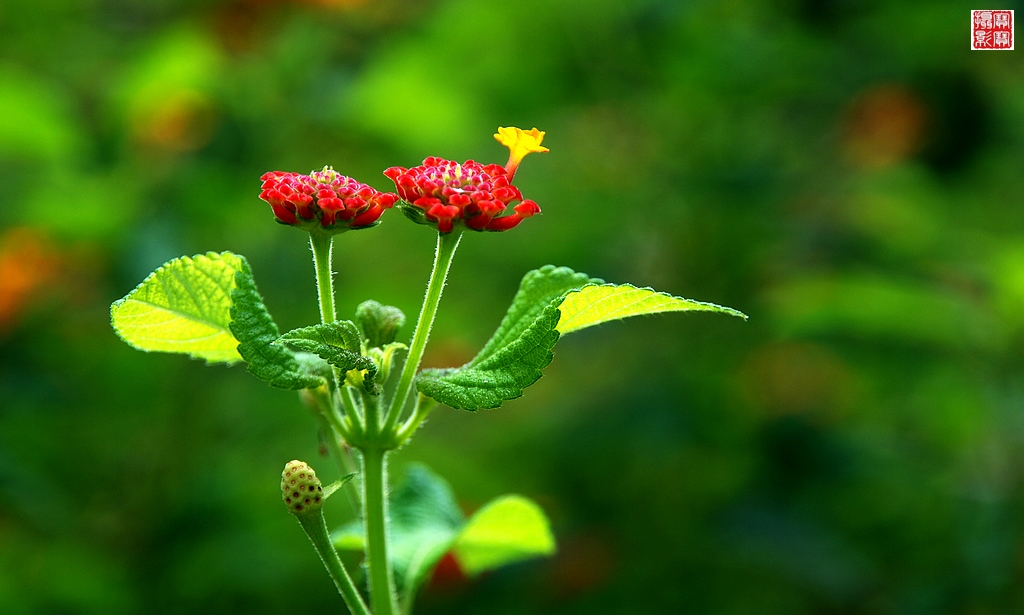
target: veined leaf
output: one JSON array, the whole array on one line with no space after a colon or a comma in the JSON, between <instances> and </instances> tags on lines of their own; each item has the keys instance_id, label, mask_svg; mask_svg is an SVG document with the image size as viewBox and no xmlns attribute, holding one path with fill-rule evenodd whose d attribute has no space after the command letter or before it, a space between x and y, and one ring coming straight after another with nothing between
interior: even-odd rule
<instances>
[{"instance_id":1,"label":"veined leaf","mask_svg":"<svg viewBox=\"0 0 1024 615\"><path fill-rule=\"evenodd\" d=\"M560 335L612 320L639 315L675 311L716 311L746 318L738 311L708 303L694 301L628 285L603 284L601 280L563 268L547 266L525 276L509 310L496 332L476 357L461 368L423 370L417 377L417 387L420 392L451 407L473 411L483 408L495 408L505 401L522 396L523 390L541 377L541 371L553 358L552 350Z\"/></svg>"},{"instance_id":2,"label":"veined leaf","mask_svg":"<svg viewBox=\"0 0 1024 615\"><path fill-rule=\"evenodd\" d=\"M586 286L568 293L559 306L561 315L556 328L562 335L609 321L622 319L631 316L680 311L708 311L725 313L747 319L746 315L736 310L714 304L686 299L647 288L638 288L628 284L619 285L603 284Z\"/></svg>"},{"instance_id":3,"label":"veined leaf","mask_svg":"<svg viewBox=\"0 0 1024 615\"><path fill-rule=\"evenodd\" d=\"M521 396L524 389L541 378L541 370L549 364L553 357L552 349L559 336L556 326L559 318L557 302L567 292L583 285L602 282L564 267L546 266L525 275L509 310L493 336L473 360L461 368L422 370L417 379L418 390L428 396L457 409L473 410L499 407L503 401Z\"/></svg>"},{"instance_id":4,"label":"veined leaf","mask_svg":"<svg viewBox=\"0 0 1024 615\"><path fill-rule=\"evenodd\" d=\"M362 356L360 352L361 342L359 331L355 324L349 321L338 321L331 323L320 324L293 330L280 337L275 343L285 343L296 348L313 353L345 373L352 369L365 370L369 372L364 379L364 385L368 391L373 389L377 366L370 358Z\"/></svg>"},{"instance_id":5,"label":"veined leaf","mask_svg":"<svg viewBox=\"0 0 1024 615\"><path fill-rule=\"evenodd\" d=\"M232 294L236 284L236 274L246 265L243 257L227 252L177 258L165 264L151 274L129 294L111 305L111 324L120 337L128 344L140 350L181 353L212 363L233 363L243 359L237 350L238 342L230 329Z\"/></svg>"},{"instance_id":6,"label":"veined leaf","mask_svg":"<svg viewBox=\"0 0 1024 615\"><path fill-rule=\"evenodd\" d=\"M555 542L547 518L536 503L519 495L506 495L492 501L474 514L463 528L454 544L455 556L465 573L474 576L488 570L534 557L550 555L555 552Z\"/></svg>"},{"instance_id":7,"label":"veined leaf","mask_svg":"<svg viewBox=\"0 0 1024 615\"><path fill-rule=\"evenodd\" d=\"M566 267L556 267L550 265L528 272L524 277L508 311L495 333L480 352L468 365L476 365L481 363L523 336L526 331L541 317L550 305L570 291L591 284L602 284L603 280L576 272Z\"/></svg>"},{"instance_id":8,"label":"veined leaf","mask_svg":"<svg viewBox=\"0 0 1024 615\"><path fill-rule=\"evenodd\" d=\"M364 359L359 355L360 345L360 339L358 331L353 323L349 321L338 321L333 323L319 324L301 328L290 331L281 336L275 343L284 343L309 352L316 354L329 363L343 370L354 369L359 359Z\"/></svg>"},{"instance_id":9,"label":"veined leaf","mask_svg":"<svg viewBox=\"0 0 1024 615\"><path fill-rule=\"evenodd\" d=\"M295 356L286 346L273 344L279 337L279 329L267 310L257 289L249 266L245 258L239 257L241 265L235 276L235 288L231 291L230 330L238 341L238 352L247 363L249 371L260 379L277 388L296 390L306 388L315 388L325 383L323 377L314 374L309 360L298 361Z\"/></svg>"}]
</instances>

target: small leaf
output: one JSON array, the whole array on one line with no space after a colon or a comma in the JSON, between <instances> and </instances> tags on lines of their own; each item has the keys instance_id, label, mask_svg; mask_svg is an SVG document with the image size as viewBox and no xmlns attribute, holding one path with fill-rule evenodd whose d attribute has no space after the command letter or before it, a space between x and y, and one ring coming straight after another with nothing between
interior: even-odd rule
<instances>
[{"instance_id":1,"label":"small leaf","mask_svg":"<svg viewBox=\"0 0 1024 615\"><path fill-rule=\"evenodd\" d=\"M534 557L550 555L555 552L555 543L548 520L539 506L527 498L517 495L506 495L492 501L471 517L454 543L455 556L464 571L472 577L488 570Z\"/></svg>"},{"instance_id":2,"label":"small leaf","mask_svg":"<svg viewBox=\"0 0 1024 615\"><path fill-rule=\"evenodd\" d=\"M211 363L233 363L243 359L237 350L238 342L230 329L232 293L236 284L236 273L246 266L244 258L229 252L212 253L179 258L168 262L148 276L137 288L111 306L111 322L114 329L125 342L139 350L182 353Z\"/></svg>"},{"instance_id":3,"label":"small leaf","mask_svg":"<svg viewBox=\"0 0 1024 615\"><path fill-rule=\"evenodd\" d=\"M296 348L313 353L345 373L352 369L368 371L367 375L364 379L364 387L369 391L373 390L377 366L371 359L360 354L361 341L356 325L350 321L338 321L331 323L320 324L293 330L280 337L276 343L285 343Z\"/></svg>"},{"instance_id":4,"label":"small leaf","mask_svg":"<svg viewBox=\"0 0 1024 615\"><path fill-rule=\"evenodd\" d=\"M404 597L408 601L452 544L465 520L456 503L450 487L447 482L423 465L415 464L410 466L403 481L390 496L390 547L392 562ZM364 546L364 529L361 521L355 521L332 532L332 541L337 549L362 550Z\"/></svg>"},{"instance_id":5,"label":"small leaf","mask_svg":"<svg viewBox=\"0 0 1024 615\"><path fill-rule=\"evenodd\" d=\"M239 257L242 265L235 275L235 288L231 291L230 330L238 341L238 352L247 363L250 372L273 387L294 390L319 387L325 383L324 379L316 374L320 370L313 370L308 358L300 362L286 346L273 344L279 337L279 330L266 308L258 291L249 266L244 258Z\"/></svg>"},{"instance_id":6,"label":"small leaf","mask_svg":"<svg viewBox=\"0 0 1024 615\"><path fill-rule=\"evenodd\" d=\"M552 350L560 335L604 322L642 314L688 310L717 311L745 317L740 312L712 304L698 302L628 285L611 285L565 268L546 267L527 273L506 316L493 336L474 359L460 368L422 370L417 378L417 389L424 394L454 408L474 411L483 408L495 408L505 401L522 396L523 390L541 378L541 371L553 358Z\"/></svg>"},{"instance_id":7,"label":"small leaf","mask_svg":"<svg viewBox=\"0 0 1024 615\"><path fill-rule=\"evenodd\" d=\"M369 300L362 303L357 307L355 321L367 342L367 347L383 347L394 341L398 331L405 324L406 318L403 312L396 307L383 305L373 300Z\"/></svg>"},{"instance_id":8,"label":"small leaf","mask_svg":"<svg viewBox=\"0 0 1024 615\"><path fill-rule=\"evenodd\" d=\"M356 477L358 473L349 473L327 486L323 487L322 499L325 501L342 487Z\"/></svg>"},{"instance_id":9,"label":"small leaf","mask_svg":"<svg viewBox=\"0 0 1024 615\"><path fill-rule=\"evenodd\" d=\"M556 328L562 335L613 320L617 320L632 316L677 311L708 311L725 313L747 319L746 315L736 310L714 304L685 299L647 288L638 288L628 284L620 285L605 284L588 286L569 292L559 306L561 315Z\"/></svg>"}]
</instances>

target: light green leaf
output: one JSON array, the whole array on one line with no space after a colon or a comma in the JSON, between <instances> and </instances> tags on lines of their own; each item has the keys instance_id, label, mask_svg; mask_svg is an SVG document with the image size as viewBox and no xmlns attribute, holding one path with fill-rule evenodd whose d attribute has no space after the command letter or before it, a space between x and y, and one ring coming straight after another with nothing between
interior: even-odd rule
<instances>
[{"instance_id":1,"label":"light green leaf","mask_svg":"<svg viewBox=\"0 0 1024 615\"><path fill-rule=\"evenodd\" d=\"M303 357L301 361L286 346L273 344L279 337L279 330L265 306L255 284L249 265L243 257L239 257L241 265L235 276L235 288L231 291L230 330L238 341L238 352L247 363L250 372L273 387L294 390L319 387L325 383L324 378L318 374L323 371L313 363L311 356Z\"/></svg>"},{"instance_id":2,"label":"light green leaf","mask_svg":"<svg viewBox=\"0 0 1024 615\"><path fill-rule=\"evenodd\" d=\"M611 285L565 268L546 266L525 276L509 310L496 332L474 359L460 368L422 370L417 378L417 389L424 394L454 408L474 411L483 408L496 408L505 401L522 396L523 390L541 377L541 371L553 358L552 350L560 335L608 321L637 315L673 311L693 310L716 311L744 317L740 312L712 304L694 301L628 285Z\"/></svg>"},{"instance_id":3,"label":"light green leaf","mask_svg":"<svg viewBox=\"0 0 1024 615\"><path fill-rule=\"evenodd\" d=\"M647 288L638 288L628 284L620 285L605 284L588 286L570 292L566 295L559 307L561 315L556 328L562 335L613 320L617 320L632 316L679 311L708 311L725 313L746 319L746 315L736 310L714 304L686 299Z\"/></svg>"},{"instance_id":4,"label":"light green leaf","mask_svg":"<svg viewBox=\"0 0 1024 615\"><path fill-rule=\"evenodd\" d=\"M372 392L374 388L374 379L378 368L371 359L360 354L361 341L359 332L355 324L350 321L337 321L332 323L320 324L293 330L280 337L275 344L284 343L299 349L313 353L345 373L354 369L368 372L363 380L365 389Z\"/></svg>"},{"instance_id":5,"label":"light green leaf","mask_svg":"<svg viewBox=\"0 0 1024 615\"><path fill-rule=\"evenodd\" d=\"M518 495L507 495L496 499L485 506L470 518L454 543L454 553L464 572L474 576L488 570L534 557L550 555L555 552L555 542L547 519L542 510L533 501Z\"/></svg>"},{"instance_id":6,"label":"light green leaf","mask_svg":"<svg viewBox=\"0 0 1024 615\"><path fill-rule=\"evenodd\" d=\"M229 252L211 253L174 259L150 274L137 288L111 306L111 323L116 332L126 343L140 350L183 353L210 363L233 363L243 359L237 350L238 342L230 329L231 294L236 285L236 273L246 266L244 258Z\"/></svg>"}]
</instances>

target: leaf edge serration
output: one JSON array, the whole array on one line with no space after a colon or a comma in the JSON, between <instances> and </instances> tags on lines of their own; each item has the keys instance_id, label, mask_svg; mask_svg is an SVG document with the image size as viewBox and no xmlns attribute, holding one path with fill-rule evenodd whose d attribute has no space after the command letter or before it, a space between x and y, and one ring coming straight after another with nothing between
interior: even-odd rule
<instances>
[{"instance_id":1,"label":"leaf edge serration","mask_svg":"<svg viewBox=\"0 0 1024 615\"><path fill-rule=\"evenodd\" d=\"M246 361L249 372L272 387L290 390L316 388L324 384L324 378L302 372L298 362L290 350L282 345L273 344L280 338L280 331L266 307L255 283L250 266L244 256L238 255L242 264L235 276L236 284L231 294L231 321L230 326L232 333L239 342L238 353Z\"/></svg>"},{"instance_id":2,"label":"leaf edge serration","mask_svg":"<svg viewBox=\"0 0 1024 615\"><path fill-rule=\"evenodd\" d=\"M498 408L503 402L523 396L525 388L537 382L554 357L553 348L561 336L595 325L632 316L678 311L706 311L731 315L747 319L746 313L713 303L688 299L646 287L637 287L631 284L609 284L566 267L547 265L525 275L508 311L495 332L478 354L464 366L453 368L432 368L423 370L417 375L416 386L419 392L453 408L470 411ZM685 302L686 307L628 314L591 323L583 327L560 331L561 308L568 296L590 287L624 288L652 293L649 297L658 297L673 301ZM509 375L500 371L501 366L489 365L501 356L516 355L517 346L539 337L534 347L544 345L543 355L521 365L523 372ZM527 296L538 285L543 288L539 296ZM524 326L523 321L532 316L532 320ZM521 352L519 356L529 356L531 352ZM551 278L551 284L544 284L546 278Z\"/></svg>"}]
</instances>

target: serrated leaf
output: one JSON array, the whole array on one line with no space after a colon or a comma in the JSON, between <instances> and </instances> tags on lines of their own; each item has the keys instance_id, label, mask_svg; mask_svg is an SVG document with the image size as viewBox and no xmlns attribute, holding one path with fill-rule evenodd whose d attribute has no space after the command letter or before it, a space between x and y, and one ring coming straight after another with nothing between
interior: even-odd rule
<instances>
[{"instance_id":1,"label":"serrated leaf","mask_svg":"<svg viewBox=\"0 0 1024 615\"><path fill-rule=\"evenodd\" d=\"M373 389L377 366L371 359L360 354L361 342L358 328L350 321L335 321L337 322L320 324L293 330L280 337L276 343L285 343L296 348L313 353L344 372L355 369L368 371L364 381L368 391Z\"/></svg>"},{"instance_id":2,"label":"serrated leaf","mask_svg":"<svg viewBox=\"0 0 1024 615\"><path fill-rule=\"evenodd\" d=\"M555 329L558 319L557 307L545 310L520 336L507 345L496 350L482 361L474 361L460 368L448 369L428 369L421 371L417 379L418 390L428 396L454 408L474 411L483 408L496 408L507 400L521 397L524 389L541 378L541 370L549 364L553 358L552 349L560 336Z\"/></svg>"},{"instance_id":3,"label":"serrated leaf","mask_svg":"<svg viewBox=\"0 0 1024 615\"><path fill-rule=\"evenodd\" d=\"M410 466L403 481L390 496L389 546L393 566L404 597L408 601L453 543L464 523L464 518L446 481L423 465L415 464ZM333 543L337 549L360 550L364 549L364 529L361 521L355 521L334 531L331 536Z\"/></svg>"},{"instance_id":4,"label":"serrated leaf","mask_svg":"<svg viewBox=\"0 0 1024 615\"><path fill-rule=\"evenodd\" d=\"M356 311L355 320L367 342L367 347L383 347L395 341L398 330L405 324L406 318L403 312L396 307L383 305L372 299L359 304Z\"/></svg>"},{"instance_id":5,"label":"serrated leaf","mask_svg":"<svg viewBox=\"0 0 1024 615\"><path fill-rule=\"evenodd\" d=\"M461 368L423 370L416 379L419 392L457 409L474 410L499 407L504 401L522 396L523 390L541 378L541 370L549 364L553 357L552 349L560 334L555 329L559 316L556 301L567 292L583 285L602 282L564 267L557 268L549 265L525 275L509 309L494 335L475 358Z\"/></svg>"},{"instance_id":6,"label":"serrated leaf","mask_svg":"<svg viewBox=\"0 0 1024 615\"><path fill-rule=\"evenodd\" d=\"M524 277L508 311L496 331L480 352L468 365L478 365L520 337L541 317L552 302L562 297L569 291L591 284L602 284L603 280L576 272L566 267L547 266L528 272Z\"/></svg>"},{"instance_id":7,"label":"serrated leaf","mask_svg":"<svg viewBox=\"0 0 1024 615\"><path fill-rule=\"evenodd\" d=\"M212 363L233 363L243 359L237 350L238 342L230 329L231 294L236 286L236 273L245 266L244 258L229 252L210 253L178 258L158 268L130 293L111 305L111 324L120 337L128 344L140 350L181 353Z\"/></svg>"},{"instance_id":8,"label":"serrated leaf","mask_svg":"<svg viewBox=\"0 0 1024 615\"><path fill-rule=\"evenodd\" d=\"M231 292L230 329L239 343L236 350L247 363L249 372L274 387L293 390L318 387L324 384L324 379L316 374L307 358L300 363L295 354L283 345L273 344L280 336L279 329L267 310L255 284L250 267L244 258L239 257L242 265L235 275L235 287Z\"/></svg>"},{"instance_id":9,"label":"serrated leaf","mask_svg":"<svg viewBox=\"0 0 1024 615\"><path fill-rule=\"evenodd\" d=\"M507 495L494 500L482 508L470 518L454 543L454 553L463 571L472 576L488 570L527 559L554 554L555 543L548 520L539 506L527 498L516 495Z\"/></svg>"},{"instance_id":10,"label":"serrated leaf","mask_svg":"<svg viewBox=\"0 0 1024 615\"><path fill-rule=\"evenodd\" d=\"M648 288L638 288L629 284L618 285L605 284L587 286L568 293L559 306L561 315L556 328L562 335L613 320L618 320L632 316L679 311L708 311L725 313L747 319L746 315L736 310L711 303L701 302L682 298Z\"/></svg>"},{"instance_id":11,"label":"serrated leaf","mask_svg":"<svg viewBox=\"0 0 1024 615\"><path fill-rule=\"evenodd\" d=\"M553 357L552 349L561 335L604 322L642 314L689 310L717 311L745 317L740 312L712 304L698 302L628 285L611 285L565 268L546 266L525 276L509 310L496 332L473 360L459 368L422 370L416 379L419 392L454 408L474 411L483 408L495 408L505 401L521 396L525 388L536 382Z\"/></svg>"}]
</instances>

